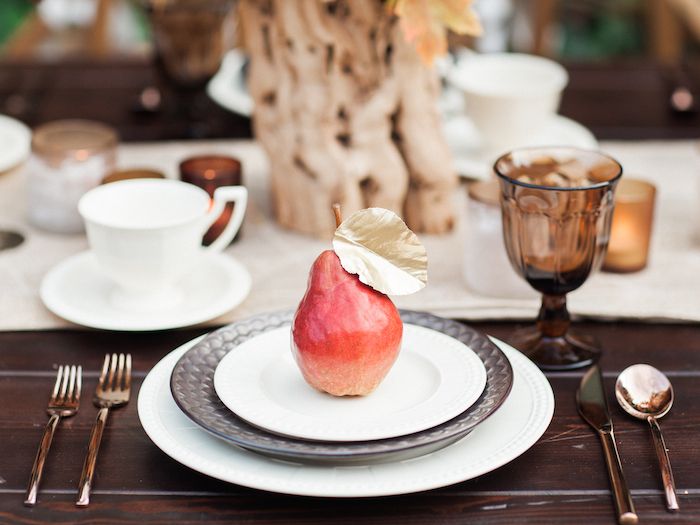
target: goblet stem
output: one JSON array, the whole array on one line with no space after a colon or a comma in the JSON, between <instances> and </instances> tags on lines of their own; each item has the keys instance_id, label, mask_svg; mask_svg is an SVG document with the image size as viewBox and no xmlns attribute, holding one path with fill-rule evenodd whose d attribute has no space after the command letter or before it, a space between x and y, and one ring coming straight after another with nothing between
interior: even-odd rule
<instances>
[{"instance_id":1,"label":"goblet stem","mask_svg":"<svg viewBox=\"0 0 700 525\"><path fill-rule=\"evenodd\" d=\"M590 337L577 336L569 332L570 318L567 308L565 295L550 295L544 294L542 298L542 305L538 316L536 329L530 328L519 331L513 334L509 341L537 364L541 368L548 370L567 370L587 366L595 362L600 354L600 345Z\"/></svg>"},{"instance_id":2,"label":"goblet stem","mask_svg":"<svg viewBox=\"0 0 700 525\"><path fill-rule=\"evenodd\" d=\"M567 308L565 295L551 295L543 294L541 306L537 320L537 326L539 331L543 336L552 338L565 336L568 330L570 323L570 317Z\"/></svg>"}]
</instances>

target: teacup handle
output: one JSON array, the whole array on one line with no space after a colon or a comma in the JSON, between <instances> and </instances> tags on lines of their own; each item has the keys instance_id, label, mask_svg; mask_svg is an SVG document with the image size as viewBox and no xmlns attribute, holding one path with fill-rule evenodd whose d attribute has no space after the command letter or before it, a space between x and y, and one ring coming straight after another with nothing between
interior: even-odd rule
<instances>
[{"instance_id":1,"label":"teacup handle","mask_svg":"<svg viewBox=\"0 0 700 525\"><path fill-rule=\"evenodd\" d=\"M226 226L220 235L205 249L209 251L219 252L228 246L238 231L242 223L246 211L248 196L248 192L246 188L242 186L228 186L217 188L214 193L213 204L206 217L205 226L202 236L209 229L220 216L224 210L227 203L231 202L235 204L232 215Z\"/></svg>"}]
</instances>

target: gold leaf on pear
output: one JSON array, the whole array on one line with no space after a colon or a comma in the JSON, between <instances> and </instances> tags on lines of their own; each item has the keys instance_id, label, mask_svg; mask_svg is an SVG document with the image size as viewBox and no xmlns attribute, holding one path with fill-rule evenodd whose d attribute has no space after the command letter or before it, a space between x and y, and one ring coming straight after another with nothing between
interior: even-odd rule
<instances>
[{"instance_id":1,"label":"gold leaf on pear","mask_svg":"<svg viewBox=\"0 0 700 525\"><path fill-rule=\"evenodd\" d=\"M350 273L358 275L360 281L387 295L407 295L417 292L427 284L427 252L418 238L394 212L381 208L368 208L356 212L341 223L334 234L333 247L344 269Z\"/></svg>"}]
</instances>

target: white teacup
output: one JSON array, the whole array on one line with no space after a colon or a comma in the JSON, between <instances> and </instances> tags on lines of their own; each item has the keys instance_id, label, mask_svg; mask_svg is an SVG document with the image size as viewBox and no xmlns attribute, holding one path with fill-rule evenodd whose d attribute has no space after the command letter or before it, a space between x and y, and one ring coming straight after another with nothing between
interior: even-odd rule
<instances>
[{"instance_id":1,"label":"white teacup","mask_svg":"<svg viewBox=\"0 0 700 525\"><path fill-rule=\"evenodd\" d=\"M110 299L115 305L132 310L137 309L146 310L175 305L183 299L176 284L194 269L201 256L212 251L221 251L229 244L239 229L243 219L247 203L247 189L241 186L220 187L215 192L213 202L205 191L191 184L175 180L153 179L135 179L111 183L96 188L86 193L79 202L78 209L85 223L88 240L102 270L118 285ZM229 201L235 203L232 217L219 237L208 248L201 245L205 233L221 214Z\"/></svg>"},{"instance_id":2,"label":"white teacup","mask_svg":"<svg viewBox=\"0 0 700 525\"><path fill-rule=\"evenodd\" d=\"M483 138L485 149L497 153L528 145L543 131L556 115L559 105L562 91L568 82L568 74L562 66L552 60L532 55L512 53L493 53L489 54L468 54L451 70L448 77L450 82L462 92L467 112Z\"/></svg>"}]
</instances>

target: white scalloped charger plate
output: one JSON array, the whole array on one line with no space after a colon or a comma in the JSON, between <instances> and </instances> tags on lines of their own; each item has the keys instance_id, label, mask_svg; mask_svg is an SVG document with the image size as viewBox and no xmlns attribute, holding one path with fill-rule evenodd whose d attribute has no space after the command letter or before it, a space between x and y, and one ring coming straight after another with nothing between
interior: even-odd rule
<instances>
[{"instance_id":1,"label":"white scalloped charger plate","mask_svg":"<svg viewBox=\"0 0 700 525\"><path fill-rule=\"evenodd\" d=\"M252 280L248 270L239 262L228 254L218 253L209 253L202 257L196 272L189 273L178 285L184 297L182 302L166 308L137 312L117 307L109 299L116 285L100 269L94 253L87 251L70 257L53 267L43 279L40 290L40 296L45 306L55 314L67 320L81 325L100 329L124 331L139 331L162 330L192 325L213 319L236 307L246 298L251 288Z\"/></svg>"},{"instance_id":2,"label":"white scalloped charger plate","mask_svg":"<svg viewBox=\"0 0 700 525\"><path fill-rule=\"evenodd\" d=\"M199 472L224 481L258 489L281 493L325 497L369 497L419 492L458 483L487 473L515 459L535 444L550 424L554 409L554 397L548 381L536 366L516 350L494 339L510 360L514 370L514 380L511 394L499 410L460 441L441 450L421 457L403 461L350 467L301 464L277 460L233 446L213 436L192 422L176 405L170 391L170 376L176 362L199 338L186 344L169 354L154 367L144 381L139 392L138 409L140 420L148 436L160 449L180 463Z\"/></svg>"},{"instance_id":3,"label":"white scalloped charger plate","mask_svg":"<svg viewBox=\"0 0 700 525\"><path fill-rule=\"evenodd\" d=\"M315 390L306 383L293 359L290 347L291 334L288 326L265 332L237 346L222 359L215 371L214 384L217 395L228 408L247 422L271 432L303 439L326 441L364 441L401 436L431 428L457 416L476 402L486 386L486 370L478 356L467 346L446 334L420 326L405 324L401 350L396 362L379 387L369 396L335 397Z\"/></svg>"}]
</instances>

